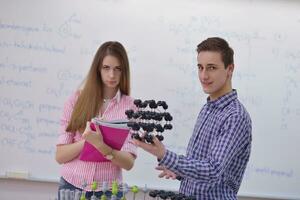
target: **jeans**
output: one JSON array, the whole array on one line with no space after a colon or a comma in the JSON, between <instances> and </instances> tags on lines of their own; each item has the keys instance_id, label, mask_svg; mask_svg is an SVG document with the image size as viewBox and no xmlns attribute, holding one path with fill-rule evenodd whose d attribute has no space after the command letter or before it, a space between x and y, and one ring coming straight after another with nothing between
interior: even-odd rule
<instances>
[{"instance_id":1,"label":"jeans","mask_svg":"<svg viewBox=\"0 0 300 200\"><path fill-rule=\"evenodd\" d=\"M74 186L66 181L65 179L61 177L60 179L58 191L58 200L72 200L77 198L74 198L74 194L77 193L77 194L80 193L80 196L83 190ZM93 194L94 194L99 200L103 193L104 192L100 191L96 192L90 191L86 191L85 194L86 199L90 199ZM105 194L108 198L110 198L112 194L111 191L106 191ZM122 192L118 192L117 197L117 199L121 199L122 195L123 195ZM63 191L68 191L63 193L64 197L61 196L61 192ZM73 195L69 194L72 193L73 193ZM67 196L66 194L67 192ZM80 197L78 198L80 199Z\"/></svg>"}]
</instances>

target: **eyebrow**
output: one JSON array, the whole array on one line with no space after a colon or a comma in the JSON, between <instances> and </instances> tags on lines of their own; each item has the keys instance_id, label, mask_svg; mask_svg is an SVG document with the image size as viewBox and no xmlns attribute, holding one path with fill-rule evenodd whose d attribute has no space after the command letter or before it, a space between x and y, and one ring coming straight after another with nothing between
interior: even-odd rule
<instances>
[{"instance_id":1,"label":"eyebrow","mask_svg":"<svg viewBox=\"0 0 300 200\"><path fill-rule=\"evenodd\" d=\"M122 67L120 65L114 66L104 65L102 66L109 67Z\"/></svg>"},{"instance_id":2,"label":"eyebrow","mask_svg":"<svg viewBox=\"0 0 300 200\"><path fill-rule=\"evenodd\" d=\"M219 65L211 63L210 63L206 65L208 66L212 66L217 67Z\"/></svg>"},{"instance_id":3,"label":"eyebrow","mask_svg":"<svg viewBox=\"0 0 300 200\"><path fill-rule=\"evenodd\" d=\"M219 65L216 64L210 63L205 66L212 66L217 67ZM202 64L198 63L197 65L198 67L203 66Z\"/></svg>"}]
</instances>

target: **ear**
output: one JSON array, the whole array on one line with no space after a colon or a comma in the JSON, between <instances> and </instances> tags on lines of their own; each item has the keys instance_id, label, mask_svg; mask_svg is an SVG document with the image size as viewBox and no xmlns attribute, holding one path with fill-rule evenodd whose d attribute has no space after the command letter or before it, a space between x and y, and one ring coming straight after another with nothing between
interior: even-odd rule
<instances>
[{"instance_id":1,"label":"ear","mask_svg":"<svg viewBox=\"0 0 300 200\"><path fill-rule=\"evenodd\" d=\"M233 73L234 69L234 64L230 64L229 66L228 64L228 75L231 77Z\"/></svg>"}]
</instances>

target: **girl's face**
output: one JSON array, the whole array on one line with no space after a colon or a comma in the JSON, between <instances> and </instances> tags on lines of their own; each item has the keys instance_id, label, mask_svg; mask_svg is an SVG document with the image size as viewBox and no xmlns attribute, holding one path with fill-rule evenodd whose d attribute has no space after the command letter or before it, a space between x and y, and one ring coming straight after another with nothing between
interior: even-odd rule
<instances>
[{"instance_id":1,"label":"girl's face","mask_svg":"<svg viewBox=\"0 0 300 200\"><path fill-rule=\"evenodd\" d=\"M119 88L119 85L122 73L122 68L120 65L120 63L117 57L110 55L108 55L104 57L102 65L100 71L102 80L105 88L108 89L113 89L115 90Z\"/></svg>"}]
</instances>

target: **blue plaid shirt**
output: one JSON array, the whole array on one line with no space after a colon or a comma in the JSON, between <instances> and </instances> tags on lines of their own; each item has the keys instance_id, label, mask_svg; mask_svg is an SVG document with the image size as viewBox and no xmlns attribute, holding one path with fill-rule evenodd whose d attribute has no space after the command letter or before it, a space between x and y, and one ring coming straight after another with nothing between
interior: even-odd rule
<instances>
[{"instance_id":1,"label":"blue plaid shirt","mask_svg":"<svg viewBox=\"0 0 300 200\"><path fill-rule=\"evenodd\" d=\"M251 135L252 127L250 117L246 110L237 98L237 93L235 90L215 100L211 101L208 99L198 116L193 133L188 145L186 156L177 154L167 149L166 153L159 163L182 177L180 188L179 192L189 195L196 196L197 200L213 200L217 199L228 200L233 200L237 199L237 193L239 189L246 166L249 160L252 140Z\"/></svg>"}]
</instances>

